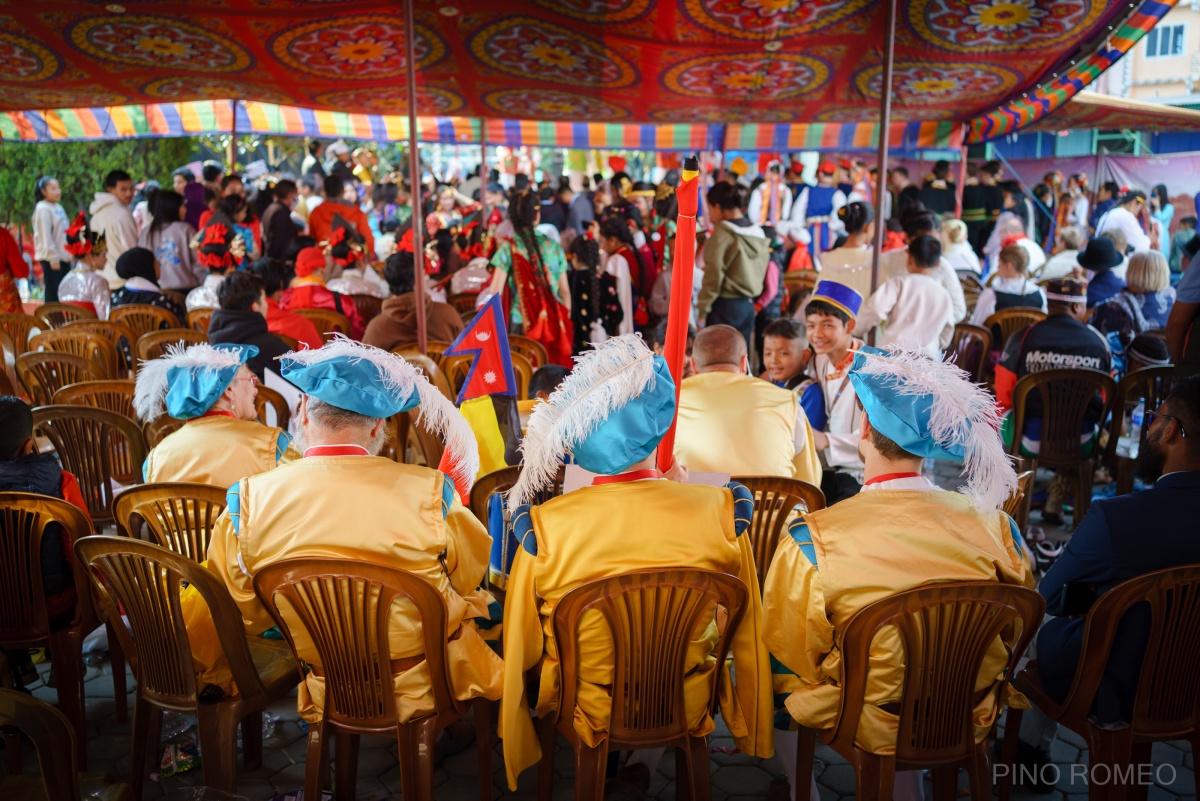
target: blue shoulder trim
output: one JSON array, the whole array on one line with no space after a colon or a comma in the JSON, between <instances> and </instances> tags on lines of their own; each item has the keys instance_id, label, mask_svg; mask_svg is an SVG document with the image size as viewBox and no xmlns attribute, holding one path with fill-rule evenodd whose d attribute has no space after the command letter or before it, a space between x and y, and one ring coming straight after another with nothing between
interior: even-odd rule
<instances>
[{"instance_id":1,"label":"blue shoulder trim","mask_svg":"<svg viewBox=\"0 0 1200 801\"><path fill-rule=\"evenodd\" d=\"M450 478L443 474L443 481L441 493L441 507L444 520L446 519L455 497L455 489Z\"/></svg>"},{"instance_id":2,"label":"blue shoulder trim","mask_svg":"<svg viewBox=\"0 0 1200 801\"><path fill-rule=\"evenodd\" d=\"M743 485L737 482L728 482L725 487L733 493L734 506L735 535L740 537L750 526L754 509L753 494Z\"/></svg>"},{"instance_id":3,"label":"blue shoulder trim","mask_svg":"<svg viewBox=\"0 0 1200 801\"><path fill-rule=\"evenodd\" d=\"M537 543L532 524L529 504L523 504L512 513L511 524L514 535L526 552L533 556L537 556Z\"/></svg>"},{"instance_id":4,"label":"blue shoulder trim","mask_svg":"<svg viewBox=\"0 0 1200 801\"><path fill-rule=\"evenodd\" d=\"M1010 531L1017 553L1023 555L1025 550L1020 530L1015 521L1012 517L1004 514L1008 521Z\"/></svg>"},{"instance_id":5,"label":"blue shoulder trim","mask_svg":"<svg viewBox=\"0 0 1200 801\"><path fill-rule=\"evenodd\" d=\"M788 532L800 549L803 554L814 567L819 569L816 557L814 546L807 522L802 518L798 518L789 525Z\"/></svg>"},{"instance_id":6,"label":"blue shoulder trim","mask_svg":"<svg viewBox=\"0 0 1200 801\"><path fill-rule=\"evenodd\" d=\"M141 479L143 484L148 483L146 477L146 471L150 456L148 454L141 466Z\"/></svg>"},{"instance_id":7,"label":"blue shoulder trim","mask_svg":"<svg viewBox=\"0 0 1200 801\"><path fill-rule=\"evenodd\" d=\"M234 536L240 536L240 482L237 482L228 489L226 497L227 507L227 512L231 519Z\"/></svg>"},{"instance_id":8,"label":"blue shoulder trim","mask_svg":"<svg viewBox=\"0 0 1200 801\"><path fill-rule=\"evenodd\" d=\"M287 433L281 430L278 435L276 443L276 454L275 458L277 463L281 460L291 443L291 439Z\"/></svg>"}]
</instances>

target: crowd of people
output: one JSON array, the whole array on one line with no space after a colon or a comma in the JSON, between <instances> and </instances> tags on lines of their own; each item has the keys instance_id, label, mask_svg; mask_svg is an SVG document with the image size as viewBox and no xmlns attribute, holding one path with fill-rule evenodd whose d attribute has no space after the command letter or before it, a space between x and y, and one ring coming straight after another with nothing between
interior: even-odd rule
<instances>
[{"instance_id":1,"label":"crowd of people","mask_svg":"<svg viewBox=\"0 0 1200 801\"><path fill-rule=\"evenodd\" d=\"M87 305L100 319L122 304L151 303L177 314L212 308L207 344L173 349L137 372L135 407L143 422L166 415L186 422L150 452L145 481L199 482L228 488L228 507L214 531L207 564L232 595L253 638L275 625L252 587L255 571L290 556L357 557L421 573L447 598L448 666L457 697L497 699L509 785L540 755L532 718L555 710L560 673L549 618L559 600L584 583L636 570L687 568L734 574L747 588L745 619L732 637L733 677L723 678L720 711L741 750L763 758L778 750L789 773L772 797L795 792L796 725L828 730L838 715L842 676L836 638L856 612L895 593L938 581L991 581L1039 588L1055 617L1038 636L1039 670L1055 697L1065 695L1078 660L1082 611L1062 608L1064 587L1088 584L1093 598L1124 579L1167 566L1200 563L1197 540L1179 535L1155 548L1138 548L1136 520L1156 519L1156 531L1183 532L1200 496L1200 377L1200 338L1186 336L1200 308L1200 241L1191 217L1172 235L1168 193L1104 185L1093 199L1082 176L1049 175L1034 188L1004 178L999 163L980 164L960 194L942 161L917 185L898 167L884 181L852 160L820 162L813 185L803 183L799 163L773 162L751 183L734 168L706 177L694 264L673 265L680 174L670 170L656 186L619 171L575 183L483 174L459 183L384 181L372 154L339 143L311 148L301 176L255 187L213 165L176 172L174 189L140 188L120 170L105 176L91 208L70 221L53 178L39 180L35 248L47 300ZM1151 488L1093 504L1067 545L1032 542L1000 508L1017 485L1008 445L1036 456L1042 421L1031 407L1023 431L1012 430L1013 388L1024 375L1063 365L1119 373L1134 364L1176 364L1176 381L1161 407L1149 413L1136 473ZM457 300L479 307L499 295L509 331L542 343L549 361L534 375L517 484L486 523L467 510L465 492L479 472L477 436L462 413L392 348L417 339L416 306L424 303L428 337L451 342L465 327ZM794 516L760 587L747 528L755 499L733 476L780 476L820 486L827 508ZM11 396L0 403L0 489L34 491L79 503L74 479L34 445L30 407ZM583 628L575 731L591 747L605 739L613 672L611 636L591 619ZM959 323L990 327L993 313L1032 308L1046 317L993 344L994 389L975 383L943 357ZM859 734L862 747L886 750L896 737L902 651L892 640L873 662ZM432 696L402 608L395 607L391 648L401 720L431 712ZM418 410L446 443L443 465L412 466L379 457L393 414ZM708 696L719 626L715 620L689 651L684 693L693 734L713 731ZM694 271L688 356L678 388L662 356L675 267ZM253 397L270 372L300 396L290 433L258 422ZM976 737L986 736L1000 700L988 690L1004 678L1006 645L997 640L977 681ZM643 797L662 749L634 751L613 778L614 797ZM1103 721L1128 720L1138 659L1115 665ZM1023 761L1045 764L1054 727L1029 714L1022 729ZM544 502L537 500L566 461L594 475L589 485ZM350 335L327 341L295 309L333 309L347 317ZM299 714L317 722L326 696L323 675L313 671L299 687ZM962 493L942 490L926 476L928 459L964 462ZM197 665L201 684L232 693L228 672L218 661ZM1061 524L1070 489L1055 479L1042 518ZM1099 401L1080 435L1086 458L1104 424ZM897 774L895 798L920 798L919 774ZM354 295L381 298L381 313L364 321ZM214 635L198 611L188 632L194 644ZM660 461L658 444L677 420L674 452ZM44 558L45 570L63 572L66 548ZM874 253L875 225L887 225L883 253ZM426 247L414 253L412 224L422 225ZM882 190L885 220L876 221L874 198ZM300 643L299 657L312 665L316 651ZM689 479L721 475L716 487Z\"/></svg>"}]
</instances>

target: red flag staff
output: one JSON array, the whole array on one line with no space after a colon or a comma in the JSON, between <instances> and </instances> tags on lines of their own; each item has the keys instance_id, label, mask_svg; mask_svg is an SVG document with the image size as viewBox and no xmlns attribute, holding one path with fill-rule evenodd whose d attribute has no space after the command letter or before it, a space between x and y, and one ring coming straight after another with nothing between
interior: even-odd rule
<instances>
[{"instance_id":1,"label":"red flag staff","mask_svg":"<svg viewBox=\"0 0 1200 801\"><path fill-rule=\"evenodd\" d=\"M677 406L682 381L692 303L696 237L696 218L700 185L698 157L694 155L685 159L681 180L676 190L678 212L673 259L670 302L664 349L664 357L675 384ZM671 466L678 415L658 447L658 467L664 472Z\"/></svg>"},{"instance_id":2,"label":"red flag staff","mask_svg":"<svg viewBox=\"0 0 1200 801\"><path fill-rule=\"evenodd\" d=\"M412 208L411 223L413 236L414 276L417 297L415 305L418 349L421 354L427 353L427 327L425 301L426 273L424 265L423 219L424 211L419 152L417 120L415 39L413 0L405 0L406 77L408 105L410 173L410 203Z\"/></svg>"}]
</instances>

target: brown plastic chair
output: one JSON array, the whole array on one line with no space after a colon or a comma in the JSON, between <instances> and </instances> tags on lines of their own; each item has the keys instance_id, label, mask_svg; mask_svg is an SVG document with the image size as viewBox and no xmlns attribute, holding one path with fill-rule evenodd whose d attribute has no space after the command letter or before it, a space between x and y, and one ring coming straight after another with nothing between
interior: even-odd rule
<instances>
[{"instance_id":1,"label":"brown plastic chair","mask_svg":"<svg viewBox=\"0 0 1200 801\"><path fill-rule=\"evenodd\" d=\"M165 482L148 484L124 490L116 496L113 502L113 515L124 535L137 539L143 522L159 545L199 563L205 561L215 523L226 508L227 489L198 483Z\"/></svg>"},{"instance_id":2,"label":"brown plastic chair","mask_svg":"<svg viewBox=\"0 0 1200 801\"><path fill-rule=\"evenodd\" d=\"M488 502L493 494L506 492L511 489L519 478L520 466L511 466L502 468L479 477L475 482L470 492L469 506L472 512L480 522L487 526L487 512Z\"/></svg>"},{"instance_id":3,"label":"brown plastic chair","mask_svg":"<svg viewBox=\"0 0 1200 801\"><path fill-rule=\"evenodd\" d=\"M290 351L295 351L300 349L300 342L296 339L283 333L275 333L275 336L280 339L289 350Z\"/></svg>"},{"instance_id":4,"label":"brown plastic chair","mask_svg":"<svg viewBox=\"0 0 1200 801\"><path fill-rule=\"evenodd\" d=\"M155 448L162 440L182 427L186 421L170 417L169 415L163 414L151 421L145 423L142 427L145 442L148 450Z\"/></svg>"},{"instance_id":5,"label":"brown plastic chair","mask_svg":"<svg viewBox=\"0 0 1200 801\"><path fill-rule=\"evenodd\" d=\"M491 704L483 698L464 703L455 698L446 657L446 601L436 587L422 577L387 566L351 559L285 559L257 570L254 577L255 593L295 651L295 634L302 630L312 641L320 663L307 666L316 675L325 677L326 696L321 722L309 728L304 797L318 799L328 765L328 737L336 738L336 799L354 799L360 735L397 735L402 794L405 801L433 801L434 745L438 732L474 708L481 801L490 801L493 795L491 761ZM435 710L431 715L400 723L391 678L419 663L422 655L427 664ZM414 607L424 641L424 654L409 659L391 660L389 645L390 609L395 602L407 602ZM291 611L285 616L280 607L282 597Z\"/></svg>"},{"instance_id":6,"label":"brown plastic chair","mask_svg":"<svg viewBox=\"0 0 1200 801\"><path fill-rule=\"evenodd\" d=\"M90 570L109 619L116 619L122 609L130 625L113 627L137 678L131 752L131 781L134 797L140 799L148 761L157 755L162 710L186 711L196 715L205 785L230 793L236 789L236 729L242 724L244 765L250 770L262 762L262 709L294 690L295 663L276 642L246 635L242 617L227 590L213 574L191 559L153 544L124 537L89 537L75 543L76 559ZM210 612L220 645L239 694L201 701L179 596L184 582L199 593Z\"/></svg>"},{"instance_id":7,"label":"brown plastic chair","mask_svg":"<svg viewBox=\"0 0 1200 801\"><path fill-rule=\"evenodd\" d=\"M967 769L972 799L991 799L993 790L986 737L976 744L973 709L988 694L1000 705L1004 700L1008 682L1044 615L1045 602L1035 590L993 582L966 582L931 585L901 592L870 605L858 612L838 635L842 669L841 707L834 728L821 732L822 739L855 768L857 800L886 801L892 798L895 771L931 768L934 799L953 799L959 767ZM884 627L894 627L902 645L906 667L898 709L899 723L894 755L868 753L856 745L858 727L864 707L872 642ZM816 730L800 727L797 755L796 786L805 800L811 785ZM983 661L1000 637L1008 650L1008 663L1002 677L981 696L975 689Z\"/></svg>"},{"instance_id":8,"label":"brown plastic chair","mask_svg":"<svg viewBox=\"0 0 1200 801\"><path fill-rule=\"evenodd\" d=\"M820 488L798 479L769 476L732 477L732 481L742 484L752 493L754 506L750 527L747 531L753 546L755 567L760 587L766 576L786 526L794 519L794 512L798 506L807 512L814 512L825 508L826 500Z\"/></svg>"},{"instance_id":9,"label":"brown plastic chair","mask_svg":"<svg viewBox=\"0 0 1200 801\"><path fill-rule=\"evenodd\" d=\"M1061 704L1050 697L1041 684L1036 661L1030 661L1013 682L1014 686L1049 717L1087 740L1090 765L1103 763L1128 775L1129 765L1152 764L1151 747L1155 741L1189 739L1194 754L1200 751L1200 625L1200 565L1189 565L1149 573L1121 583L1098 598L1086 615L1082 645L1072 685ZM1145 608L1146 644L1132 707L1132 719L1125 728L1101 728L1090 722L1091 714L1119 628L1127 613L1138 604ZM1004 762L1014 765L1018 738L1012 735L1020 730L1022 710L1011 708L1005 728ZM1115 798L1123 797L1121 786L1107 788L1093 785L1088 792ZM1011 787L1011 774L1001 780L999 801L1007 801ZM1127 788L1131 797L1144 799L1148 790L1145 785Z\"/></svg>"},{"instance_id":10,"label":"brown plastic chair","mask_svg":"<svg viewBox=\"0 0 1200 801\"><path fill-rule=\"evenodd\" d=\"M258 385L255 400L255 407L258 420L267 426L266 408L269 407L274 410L276 422L273 424L287 432L291 416L291 410L284 396L277 391L264 385Z\"/></svg>"},{"instance_id":11,"label":"brown plastic chair","mask_svg":"<svg viewBox=\"0 0 1200 801\"><path fill-rule=\"evenodd\" d=\"M11 776L0 780L0 796L9 799L44 799L48 801L78 801L82 798L109 801L125 801L129 796L128 785L115 784L111 774L78 774L75 734L69 719L52 705L23 693L0 688L0 725L14 727L27 736L36 750L41 776Z\"/></svg>"},{"instance_id":12,"label":"brown plastic chair","mask_svg":"<svg viewBox=\"0 0 1200 801\"><path fill-rule=\"evenodd\" d=\"M10 337L4 331L0 329L0 386L6 395L21 395L20 383L15 370L16 349Z\"/></svg>"},{"instance_id":13,"label":"brown plastic chair","mask_svg":"<svg viewBox=\"0 0 1200 801\"><path fill-rule=\"evenodd\" d=\"M993 334L993 341L1001 350L1010 336L1028 326L1046 319L1046 314L1038 309L1020 307L1005 309L995 312L984 321L983 327ZM998 330L999 336L994 336Z\"/></svg>"},{"instance_id":14,"label":"brown plastic chair","mask_svg":"<svg viewBox=\"0 0 1200 801\"><path fill-rule=\"evenodd\" d=\"M365 325L381 312L382 299L369 294L352 294L350 296L353 300L360 317Z\"/></svg>"},{"instance_id":15,"label":"brown plastic chair","mask_svg":"<svg viewBox=\"0 0 1200 801\"><path fill-rule=\"evenodd\" d=\"M400 346L392 349L391 353L401 356L404 360L421 369L426 376L445 396L453 401L456 397L444 373L439 365L440 354L436 357L432 355L422 355L413 347ZM434 343L430 343L431 351Z\"/></svg>"},{"instance_id":16,"label":"brown plastic chair","mask_svg":"<svg viewBox=\"0 0 1200 801\"><path fill-rule=\"evenodd\" d=\"M120 414L93 407L64 405L39 407L33 410L34 429L37 434L50 440L64 469L74 474L78 481L93 523L99 528L114 521L110 511L113 497L112 480L124 485L141 483L141 470L147 454L142 432L136 422Z\"/></svg>"},{"instance_id":17,"label":"brown plastic chair","mask_svg":"<svg viewBox=\"0 0 1200 801\"><path fill-rule=\"evenodd\" d=\"M1133 488L1133 459L1126 457L1118 457L1116 451L1119 438L1123 435L1126 414L1141 400L1146 411L1156 411L1170 393L1175 370L1174 366L1147 367L1127 373L1118 384L1113 401L1108 443L1104 457L1109 464L1116 464L1117 495L1128 494ZM1139 448L1146 448L1149 426L1143 425L1140 436Z\"/></svg>"},{"instance_id":18,"label":"brown plastic chair","mask_svg":"<svg viewBox=\"0 0 1200 801\"><path fill-rule=\"evenodd\" d=\"M440 364L445 351L450 348L451 343L443 340L427 340L427 346L425 355L436 363ZM422 355L418 347L418 343L414 341L400 343L392 348L391 352L407 358L411 355Z\"/></svg>"},{"instance_id":19,"label":"brown plastic chair","mask_svg":"<svg viewBox=\"0 0 1200 801\"><path fill-rule=\"evenodd\" d=\"M137 336L164 329L179 329L184 327L183 322L174 313L167 309L149 304L127 304L120 306L115 306L110 310L109 317L111 321L123 323L132 328Z\"/></svg>"},{"instance_id":20,"label":"brown plastic chair","mask_svg":"<svg viewBox=\"0 0 1200 801\"><path fill-rule=\"evenodd\" d=\"M115 347L120 358L120 368L131 376L134 363L133 354L138 335L131 327L123 323L110 320L78 320L64 325L60 330L69 331L83 331L99 334L109 340Z\"/></svg>"},{"instance_id":21,"label":"brown plastic chair","mask_svg":"<svg viewBox=\"0 0 1200 801\"><path fill-rule=\"evenodd\" d=\"M1029 505L1028 501L1032 490L1036 474L1035 470L1027 470L1017 475L1017 488L1004 503L1003 511L1017 523L1018 530L1024 533L1027 525Z\"/></svg>"},{"instance_id":22,"label":"brown plastic chair","mask_svg":"<svg viewBox=\"0 0 1200 801\"><path fill-rule=\"evenodd\" d=\"M53 405L81 405L104 409L126 416L132 420L136 420L136 414L133 404L136 382L131 379L111 379L100 381L87 381L69 385L56 391L53 397Z\"/></svg>"},{"instance_id":23,"label":"brown plastic chair","mask_svg":"<svg viewBox=\"0 0 1200 801\"><path fill-rule=\"evenodd\" d=\"M85 768L87 735L84 698L82 648L83 639L102 624L96 615L86 573L76 565L74 570L76 605L75 618L64 625L51 626L45 597L40 555L42 540L49 526L56 523L66 541L81 541L91 534L92 526L84 513L73 505L57 498L29 493L0 493L0 648L29 648L48 647L55 672L59 706L71 722L75 732L78 749L76 766L81 770ZM124 708L124 670L118 678L114 673L114 682L119 710Z\"/></svg>"},{"instance_id":24,"label":"brown plastic chair","mask_svg":"<svg viewBox=\"0 0 1200 801\"><path fill-rule=\"evenodd\" d=\"M332 310L307 308L288 309L288 310L311 321L325 342L332 338L332 334L336 332L350 336L350 322L347 316Z\"/></svg>"},{"instance_id":25,"label":"brown plastic chair","mask_svg":"<svg viewBox=\"0 0 1200 801\"><path fill-rule=\"evenodd\" d=\"M27 352L15 358L15 366L17 374L35 407L51 404L55 392L68 385L88 381L104 380L108 378L96 362L88 358L55 351Z\"/></svg>"},{"instance_id":26,"label":"brown plastic chair","mask_svg":"<svg viewBox=\"0 0 1200 801\"><path fill-rule=\"evenodd\" d=\"M0 314L0 330L7 334L12 341L16 350L17 356L28 351L28 341L33 331L42 327L34 317L24 314L8 313L10 314Z\"/></svg>"},{"instance_id":27,"label":"brown plastic chair","mask_svg":"<svg viewBox=\"0 0 1200 801\"><path fill-rule=\"evenodd\" d=\"M452 356L443 356L439 365L453 393L451 397L456 399L458 393L466 381L474 356L468 354ZM521 351L513 349L510 353L516 384L516 397L523 400L529 398L529 385L536 367ZM406 353L403 358L409 359L411 355Z\"/></svg>"},{"instance_id":28,"label":"brown plastic chair","mask_svg":"<svg viewBox=\"0 0 1200 801\"><path fill-rule=\"evenodd\" d=\"M508 335L510 351L521 354L530 362L533 371L550 363L547 352L543 344L537 340L524 336L512 334Z\"/></svg>"},{"instance_id":29,"label":"brown plastic chair","mask_svg":"<svg viewBox=\"0 0 1200 801\"><path fill-rule=\"evenodd\" d=\"M187 312L186 319L187 327L196 331L207 334L211 318L215 309L209 308L199 308Z\"/></svg>"},{"instance_id":30,"label":"brown plastic chair","mask_svg":"<svg viewBox=\"0 0 1200 801\"><path fill-rule=\"evenodd\" d=\"M1080 441L1085 415L1092 399L1100 392L1104 397L1104 406L1099 420L1107 419L1116 391L1116 384L1107 373L1089 369L1052 369L1026 375L1018 381L1013 393L1013 437L1009 452L1015 456L1019 456L1023 429L1027 417L1026 406L1029 396L1036 391L1041 397L1043 427L1037 456L1032 458L1032 469L1036 471L1038 466L1060 469L1075 469L1077 474L1074 510L1074 520L1077 526L1089 509L1093 476L1092 459L1083 459Z\"/></svg>"},{"instance_id":31,"label":"brown plastic chair","mask_svg":"<svg viewBox=\"0 0 1200 801\"><path fill-rule=\"evenodd\" d=\"M95 312L82 306L68 303L46 303L34 310L34 316L42 326L43 330L60 328L69 323L81 320L93 320L98 319Z\"/></svg>"},{"instance_id":32,"label":"brown plastic chair","mask_svg":"<svg viewBox=\"0 0 1200 801\"><path fill-rule=\"evenodd\" d=\"M955 365L966 372L973 383L983 382L986 360L991 349L992 339L990 329L965 323L955 325L951 342L944 352L943 360Z\"/></svg>"},{"instance_id":33,"label":"brown plastic chair","mask_svg":"<svg viewBox=\"0 0 1200 801\"><path fill-rule=\"evenodd\" d=\"M464 326L472 321L477 315L478 311L474 309L466 311L462 311L460 315Z\"/></svg>"},{"instance_id":34,"label":"brown plastic chair","mask_svg":"<svg viewBox=\"0 0 1200 801\"><path fill-rule=\"evenodd\" d=\"M68 353L90 359L104 372L106 378L119 378L120 359L116 348L107 338L100 334L75 330L55 329L39 333L30 338L30 351L47 351Z\"/></svg>"},{"instance_id":35,"label":"brown plastic chair","mask_svg":"<svg viewBox=\"0 0 1200 801\"><path fill-rule=\"evenodd\" d=\"M551 800L556 732L566 737L575 751L577 801L599 801L603 796L605 767L609 750L667 747L676 748L677 797L706 801L710 796L708 738L692 736L684 696L686 659L693 635L720 604L729 615L713 654L721 666L745 611L748 593L744 584L735 577L722 573L681 569L677 570L632 572L581 585L565 595L554 609L552 624L560 659L560 695L554 711L539 720L542 755L538 779L538 801ZM613 643L612 697L606 741L593 749L580 740L573 726L580 667L577 637L581 621L588 611L600 612L609 627ZM715 715L721 670L713 671L708 708Z\"/></svg>"},{"instance_id":36,"label":"brown plastic chair","mask_svg":"<svg viewBox=\"0 0 1200 801\"><path fill-rule=\"evenodd\" d=\"M208 343L207 334L190 329L178 328L149 332L139 337L135 346L135 352L137 359L137 364L164 356L169 346L177 344L188 346Z\"/></svg>"},{"instance_id":37,"label":"brown plastic chair","mask_svg":"<svg viewBox=\"0 0 1200 801\"><path fill-rule=\"evenodd\" d=\"M455 308L461 314L476 311L475 305L478 298L478 293L458 293L447 296L447 303Z\"/></svg>"}]
</instances>

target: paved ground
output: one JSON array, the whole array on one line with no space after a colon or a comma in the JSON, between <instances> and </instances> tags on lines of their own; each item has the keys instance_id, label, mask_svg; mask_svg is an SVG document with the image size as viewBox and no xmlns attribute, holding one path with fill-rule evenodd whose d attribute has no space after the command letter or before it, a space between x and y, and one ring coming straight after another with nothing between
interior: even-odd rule
<instances>
[{"instance_id":1,"label":"paved ground","mask_svg":"<svg viewBox=\"0 0 1200 801\"><path fill-rule=\"evenodd\" d=\"M241 771L237 797L265 801L303 786L305 741L295 709L294 696L273 706L269 713L279 721L265 743L263 766L254 771ZM129 775L130 725L116 722L109 666L91 667L86 687L90 736L88 746L89 769ZM714 801L743 801L766 798L771 780L783 772L777 759L762 760L735 752L727 731L718 720L718 730L711 743L712 793ZM401 798L395 741L382 738L364 738L359 759L358 798L372 801ZM1155 784L1149 788L1149 801L1195 800L1194 756L1186 742L1158 744L1153 753ZM1034 795L1017 791L1013 796L1019 800L1082 801L1088 788L1080 773L1086 770L1087 752L1081 739L1065 731L1051 752L1060 778L1056 794ZM437 771L437 796L440 801L476 801L478 797L476 750L472 748L445 760ZM818 745L817 768L822 801L838 801L854 796L853 769L826 747ZM197 769L167 779L146 782L145 798L196 799L230 801L230 796L203 793L201 771ZM507 792L498 745L492 762L495 799L534 799L537 770L526 771L516 794ZM555 799L573 799L573 760L567 747L557 751ZM650 797L667 801L675 798L674 761L669 753L663 760L650 788ZM940 467L934 472L942 486L953 487L958 475L952 466ZM54 689L37 687L34 694L48 701L55 701ZM1055 540L1068 537L1068 530L1048 528L1046 533ZM1040 523L1037 511L1031 522Z\"/></svg>"}]
</instances>

